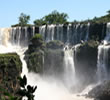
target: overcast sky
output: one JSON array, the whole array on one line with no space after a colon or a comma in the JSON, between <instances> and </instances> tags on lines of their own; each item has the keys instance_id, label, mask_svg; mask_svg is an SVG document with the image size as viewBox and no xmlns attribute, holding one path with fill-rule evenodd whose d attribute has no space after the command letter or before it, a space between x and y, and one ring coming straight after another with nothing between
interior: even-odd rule
<instances>
[{"instance_id":1,"label":"overcast sky","mask_svg":"<svg viewBox=\"0 0 110 100\"><path fill-rule=\"evenodd\" d=\"M60 12L64 12L68 14L69 16L69 21L78 20L84 20L90 18L88 19L95 17L93 16L97 16L98 17L106 14L106 10L107 12L110 8L110 0L0 0L0 27L9 27L13 24L19 23L18 22L18 18L21 12L22 12L31 16L31 20L30 23L32 24L34 20L42 17L48 14L54 10L56 10Z\"/></svg>"}]
</instances>

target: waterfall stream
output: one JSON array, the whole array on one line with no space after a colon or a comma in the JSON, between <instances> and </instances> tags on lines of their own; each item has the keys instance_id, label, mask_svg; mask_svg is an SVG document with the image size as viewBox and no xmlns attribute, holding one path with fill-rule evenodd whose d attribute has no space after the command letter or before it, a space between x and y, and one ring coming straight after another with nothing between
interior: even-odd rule
<instances>
[{"instance_id":1,"label":"waterfall stream","mask_svg":"<svg viewBox=\"0 0 110 100\"><path fill-rule=\"evenodd\" d=\"M74 44L80 43L81 40L86 41L89 39L89 29L90 25L89 23L87 24L79 24L73 25L75 24L71 25L73 24L63 25L62 24L56 25L46 25L40 26L39 31L40 35L41 33L42 35L43 36L45 41L48 42L52 40L59 40L65 43L69 43Z\"/></svg>"},{"instance_id":2,"label":"waterfall stream","mask_svg":"<svg viewBox=\"0 0 110 100\"><path fill-rule=\"evenodd\" d=\"M74 85L76 80L75 77L75 72L74 59L74 52L71 47L71 50L67 44L64 49L64 76L65 82L68 87L69 88L70 88Z\"/></svg>"},{"instance_id":3,"label":"waterfall stream","mask_svg":"<svg viewBox=\"0 0 110 100\"><path fill-rule=\"evenodd\" d=\"M98 81L101 82L105 80L108 80L109 78L109 70L108 72L109 64L109 58L110 44L109 46L110 40L110 23L107 23L106 31L106 35L104 41L103 39L103 44L99 45L98 50L98 56L97 67L97 71Z\"/></svg>"}]
</instances>

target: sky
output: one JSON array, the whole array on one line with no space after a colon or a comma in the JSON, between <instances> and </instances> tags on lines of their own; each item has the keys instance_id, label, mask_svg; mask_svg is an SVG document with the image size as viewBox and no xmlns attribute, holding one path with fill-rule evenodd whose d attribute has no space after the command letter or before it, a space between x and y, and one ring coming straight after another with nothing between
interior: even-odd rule
<instances>
[{"instance_id":1,"label":"sky","mask_svg":"<svg viewBox=\"0 0 110 100\"><path fill-rule=\"evenodd\" d=\"M62 12L67 13L69 17L68 21L72 21L77 20L82 21L80 20L90 19L96 16L98 16L96 17L102 16L106 14L106 11L110 10L110 0L0 0L0 27L9 27L14 24L17 24L18 22L18 18L22 12L28 15L30 15L31 19L29 23L32 24L34 23L32 22L36 19L42 18L43 16L47 15L53 11L54 10L56 10L62 13Z\"/></svg>"}]
</instances>

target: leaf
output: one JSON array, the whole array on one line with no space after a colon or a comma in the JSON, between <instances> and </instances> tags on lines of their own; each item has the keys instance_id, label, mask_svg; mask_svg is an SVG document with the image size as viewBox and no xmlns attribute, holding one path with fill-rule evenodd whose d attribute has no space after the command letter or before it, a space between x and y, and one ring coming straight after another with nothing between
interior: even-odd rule
<instances>
[{"instance_id":1,"label":"leaf","mask_svg":"<svg viewBox=\"0 0 110 100\"><path fill-rule=\"evenodd\" d=\"M25 86L27 83L27 79L25 75L24 74L23 80Z\"/></svg>"},{"instance_id":2,"label":"leaf","mask_svg":"<svg viewBox=\"0 0 110 100\"><path fill-rule=\"evenodd\" d=\"M29 93L32 93L33 89L33 86L32 88L29 84L27 87Z\"/></svg>"},{"instance_id":3,"label":"leaf","mask_svg":"<svg viewBox=\"0 0 110 100\"><path fill-rule=\"evenodd\" d=\"M37 88L37 86L33 87L29 85L27 86L28 92L33 93L34 93Z\"/></svg>"},{"instance_id":4,"label":"leaf","mask_svg":"<svg viewBox=\"0 0 110 100\"><path fill-rule=\"evenodd\" d=\"M24 74L23 79L21 78L19 78L20 82L20 86L23 88L25 88L25 86L27 83L27 79L25 75Z\"/></svg>"},{"instance_id":5,"label":"leaf","mask_svg":"<svg viewBox=\"0 0 110 100\"><path fill-rule=\"evenodd\" d=\"M21 96L26 96L26 92L27 94L26 89L22 89L24 90L20 90L16 93Z\"/></svg>"},{"instance_id":6,"label":"leaf","mask_svg":"<svg viewBox=\"0 0 110 100\"><path fill-rule=\"evenodd\" d=\"M33 94L37 88L37 87L36 85L32 92Z\"/></svg>"}]
</instances>

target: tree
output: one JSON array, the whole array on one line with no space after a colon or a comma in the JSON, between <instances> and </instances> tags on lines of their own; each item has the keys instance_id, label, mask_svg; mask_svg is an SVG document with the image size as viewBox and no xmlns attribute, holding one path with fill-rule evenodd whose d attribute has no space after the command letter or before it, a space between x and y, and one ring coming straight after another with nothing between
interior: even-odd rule
<instances>
[{"instance_id":1,"label":"tree","mask_svg":"<svg viewBox=\"0 0 110 100\"><path fill-rule=\"evenodd\" d=\"M110 14L110 10L108 10L107 13Z\"/></svg>"},{"instance_id":2,"label":"tree","mask_svg":"<svg viewBox=\"0 0 110 100\"><path fill-rule=\"evenodd\" d=\"M23 13L21 13L19 19L19 24L20 26L24 26L27 25L30 19L30 16Z\"/></svg>"},{"instance_id":3,"label":"tree","mask_svg":"<svg viewBox=\"0 0 110 100\"><path fill-rule=\"evenodd\" d=\"M39 26L42 25L46 24L46 22L42 19L38 19L34 21L34 24Z\"/></svg>"},{"instance_id":4,"label":"tree","mask_svg":"<svg viewBox=\"0 0 110 100\"><path fill-rule=\"evenodd\" d=\"M59 13L58 11L54 10L54 11L40 19L35 20L34 23L36 25L49 24L62 24L67 22L68 16L66 13Z\"/></svg>"}]
</instances>

